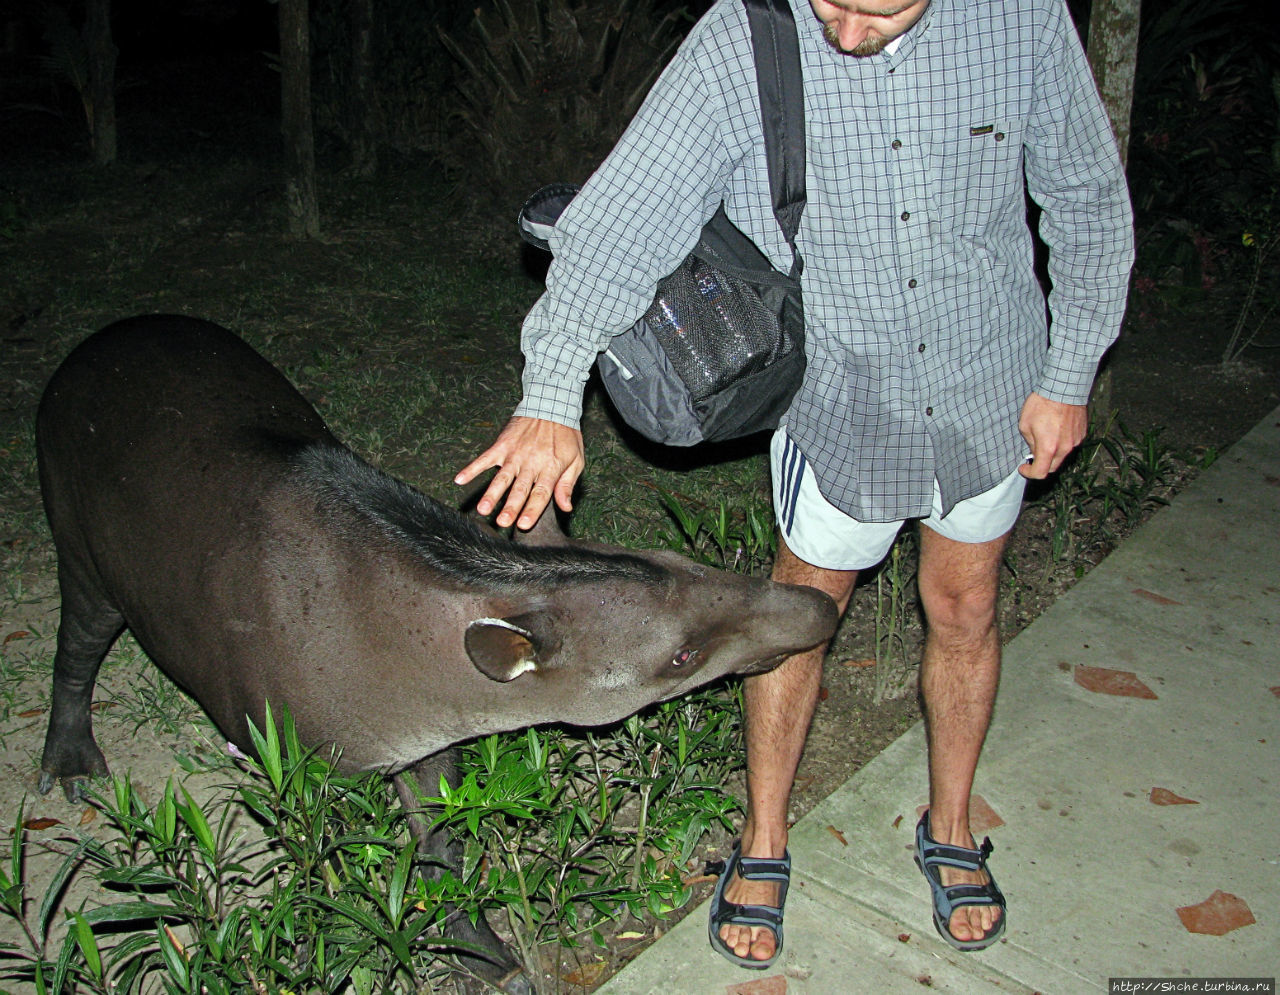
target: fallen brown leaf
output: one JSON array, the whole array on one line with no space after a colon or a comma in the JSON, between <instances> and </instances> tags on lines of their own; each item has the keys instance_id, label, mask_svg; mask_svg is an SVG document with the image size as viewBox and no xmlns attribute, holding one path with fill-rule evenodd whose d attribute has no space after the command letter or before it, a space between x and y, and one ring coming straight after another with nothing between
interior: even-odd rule
<instances>
[{"instance_id":1,"label":"fallen brown leaf","mask_svg":"<svg viewBox=\"0 0 1280 995\"><path fill-rule=\"evenodd\" d=\"M1255 919L1247 904L1237 896L1217 890L1208 899L1196 905L1177 908L1177 913L1184 926L1189 932L1208 935L1220 936L1241 927L1256 923Z\"/></svg>"},{"instance_id":2,"label":"fallen brown leaf","mask_svg":"<svg viewBox=\"0 0 1280 995\"><path fill-rule=\"evenodd\" d=\"M7 634L2 643L7 644L13 641L24 639L30 636L30 632L25 630L17 630Z\"/></svg>"},{"instance_id":3,"label":"fallen brown leaf","mask_svg":"<svg viewBox=\"0 0 1280 995\"><path fill-rule=\"evenodd\" d=\"M47 817L42 817L25 820L22 825L24 829L32 831L41 831L63 823L59 819Z\"/></svg>"},{"instance_id":4,"label":"fallen brown leaf","mask_svg":"<svg viewBox=\"0 0 1280 995\"><path fill-rule=\"evenodd\" d=\"M1133 594L1161 605L1176 606L1180 606L1182 603L1162 595L1140 588L1135 588L1132 592Z\"/></svg>"},{"instance_id":5,"label":"fallen brown leaf","mask_svg":"<svg viewBox=\"0 0 1280 995\"><path fill-rule=\"evenodd\" d=\"M787 988L786 975L778 974L760 980L730 985L725 989L726 995L786 995Z\"/></svg>"},{"instance_id":6,"label":"fallen brown leaf","mask_svg":"<svg viewBox=\"0 0 1280 995\"><path fill-rule=\"evenodd\" d=\"M44 714L45 710L44 708L34 708L18 713L16 717L21 718L32 718Z\"/></svg>"},{"instance_id":7,"label":"fallen brown leaf","mask_svg":"<svg viewBox=\"0 0 1280 995\"><path fill-rule=\"evenodd\" d=\"M90 805L83 810L79 819L79 825L84 826L96 820L97 810Z\"/></svg>"},{"instance_id":8,"label":"fallen brown leaf","mask_svg":"<svg viewBox=\"0 0 1280 995\"><path fill-rule=\"evenodd\" d=\"M1148 798L1152 804L1163 806L1176 805L1193 805L1200 804L1196 801L1178 795L1168 789L1161 787L1153 787Z\"/></svg>"},{"instance_id":9,"label":"fallen brown leaf","mask_svg":"<svg viewBox=\"0 0 1280 995\"><path fill-rule=\"evenodd\" d=\"M1086 690L1097 693L1151 700L1157 699L1157 695L1133 673L1103 668L1080 665L1076 665L1074 672L1074 679L1077 684Z\"/></svg>"},{"instance_id":10,"label":"fallen brown leaf","mask_svg":"<svg viewBox=\"0 0 1280 995\"><path fill-rule=\"evenodd\" d=\"M607 969L607 964L602 960L581 965L572 971L562 975L563 979L571 984L588 987L598 984Z\"/></svg>"},{"instance_id":11,"label":"fallen brown leaf","mask_svg":"<svg viewBox=\"0 0 1280 995\"><path fill-rule=\"evenodd\" d=\"M859 659L850 659L842 661L842 666L853 668L868 668L873 667L877 664L874 658L861 658Z\"/></svg>"},{"instance_id":12,"label":"fallen brown leaf","mask_svg":"<svg viewBox=\"0 0 1280 995\"><path fill-rule=\"evenodd\" d=\"M848 846L848 842L843 833L830 824L826 828L828 832L832 834L843 846Z\"/></svg>"}]
</instances>

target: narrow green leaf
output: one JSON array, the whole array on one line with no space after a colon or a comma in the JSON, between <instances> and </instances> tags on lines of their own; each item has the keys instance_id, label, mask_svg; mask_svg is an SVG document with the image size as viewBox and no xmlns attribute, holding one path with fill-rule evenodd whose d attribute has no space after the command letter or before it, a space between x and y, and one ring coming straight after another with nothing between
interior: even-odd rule
<instances>
[{"instance_id":1,"label":"narrow green leaf","mask_svg":"<svg viewBox=\"0 0 1280 995\"><path fill-rule=\"evenodd\" d=\"M47 887L38 911L37 926L37 934L42 941L47 939L49 922L65 887L66 883L81 863L87 844L82 842L64 860Z\"/></svg>"},{"instance_id":2,"label":"narrow green leaf","mask_svg":"<svg viewBox=\"0 0 1280 995\"><path fill-rule=\"evenodd\" d=\"M185 990L189 987L189 967L184 956L176 947L163 926L158 926L157 931L159 949L171 977L178 982L181 988Z\"/></svg>"},{"instance_id":3,"label":"narrow green leaf","mask_svg":"<svg viewBox=\"0 0 1280 995\"><path fill-rule=\"evenodd\" d=\"M102 977L102 963L101 954L91 927L81 914L72 912L71 916L74 926L75 940L84 957L87 966L94 978L101 983Z\"/></svg>"},{"instance_id":4,"label":"narrow green leaf","mask_svg":"<svg viewBox=\"0 0 1280 995\"><path fill-rule=\"evenodd\" d=\"M91 925L102 923L122 923L143 920L155 920L181 914L183 910L173 905L163 905L147 901L126 901L88 910L84 915L85 920Z\"/></svg>"},{"instance_id":5,"label":"narrow green leaf","mask_svg":"<svg viewBox=\"0 0 1280 995\"><path fill-rule=\"evenodd\" d=\"M174 796L172 780L168 780L161 801L157 806L153 821L153 829L160 841L167 845L172 845L176 835L177 817L176 804Z\"/></svg>"},{"instance_id":6,"label":"narrow green leaf","mask_svg":"<svg viewBox=\"0 0 1280 995\"><path fill-rule=\"evenodd\" d=\"M404 894L411 875L415 856L414 846L411 844L404 847L399 856L388 887L387 903L388 911L392 926L398 929L402 921L404 910Z\"/></svg>"},{"instance_id":7,"label":"narrow green leaf","mask_svg":"<svg viewBox=\"0 0 1280 995\"><path fill-rule=\"evenodd\" d=\"M203 852L211 861L216 860L217 853L214 835L203 812L184 785L182 791L186 804L181 806L180 810L183 820L196 838L198 844Z\"/></svg>"}]
</instances>

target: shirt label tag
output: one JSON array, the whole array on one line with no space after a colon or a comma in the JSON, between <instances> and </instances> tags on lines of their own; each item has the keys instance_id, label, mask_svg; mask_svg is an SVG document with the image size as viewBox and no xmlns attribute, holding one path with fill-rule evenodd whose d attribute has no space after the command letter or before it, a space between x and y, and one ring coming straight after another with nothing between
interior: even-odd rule
<instances>
[{"instance_id":1,"label":"shirt label tag","mask_svg":"<svg viewBox=\"0 0 1280 995\"><path fill-rule=\"evenodd\" d=\"M971 136L979 136L991 134L994 130L994 124L988 124L981 126L971 126L969 130Z\"/></svg>"}]
</instances>

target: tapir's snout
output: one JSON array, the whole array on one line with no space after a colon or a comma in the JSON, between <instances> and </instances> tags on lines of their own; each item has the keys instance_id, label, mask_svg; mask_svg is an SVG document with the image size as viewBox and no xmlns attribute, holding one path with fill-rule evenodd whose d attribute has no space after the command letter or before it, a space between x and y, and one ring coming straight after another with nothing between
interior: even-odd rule
<instances>
[{"instance_id":1,"label":"tapir's snout","mask_svg":"<svg viewBox=\"0 0 1280 995\"><path fill-rule=\"evenodd\" d=\"M770 610L761 612L755 620L757 628L754 633L761 656L738 666L734 671L744 676L753 676L769 672L777 667L790 656L825 643L833 636L839 620L839 611L833 599L820 590L808 586L776 584L769 599Z\"/></svg>"},{"instance_id":2,"label":"tapir's snout","mask_svg":"<svg viewBox=\"0 0 1280 995\"><path fill-rule=\"evenodd\" d=\"M833 636L839 620L839 611L833 599L825 593L813 587L799 585L777 584L776 590L781 601L780 611L788 620L784 636L780 631L777 635L779 640L786 640L786 645L778 645L783 657L804 650L828 641ZM768 665L762 669L772 669Z\"/></svg>"}]
</instances>

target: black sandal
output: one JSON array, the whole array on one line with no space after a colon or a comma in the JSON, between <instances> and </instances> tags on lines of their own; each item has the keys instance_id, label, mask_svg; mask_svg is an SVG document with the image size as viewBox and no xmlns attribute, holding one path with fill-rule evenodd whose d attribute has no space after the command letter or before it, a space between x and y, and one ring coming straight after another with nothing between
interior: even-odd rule
<instances>
[{"instance_id":1,"label":"black sandal","mask_svg":"<svg viewBox=\"0 0 1280 995\"><path fill-rule=\"evenodd\" d=\"M928 881L932 892L934 926L940 935L953 947L962 951L981 950L994 944L1003 933L1007 918L1006 901L985 863L993 847L988 837L977 850L937 843L930 835L929 816L927 810L917 824L915 861ZM955 908L976 905L997 905L1002 914L990 931L975 940L960 940L949 931L949 921ZM989 880L984 884L943 885L938 868L944 866L970 871L985 871Z\"/></svg>"},{"instance_id":2,"label":"black sandal","mask_svg":"<svg viewBox=\"0 0 1280 995\"><path fill-rule=\"evenodd\" d=\"M780 860L761 858L743 857L740 852L740 844L736 844L725 864L712 898L709 919L709 938L712 947L733 963L749 969L760 970L772 965L783 949L783 912L789 886L791 861L788 850ZM776 938L775 952L770 958L763 960L737 955L718 934L723 925L733 925L768 928ZM724 900L724 889L736 871L745 880L778 882L780 892L777 906L741 905Z\"/></svg>"}]
</instances>

